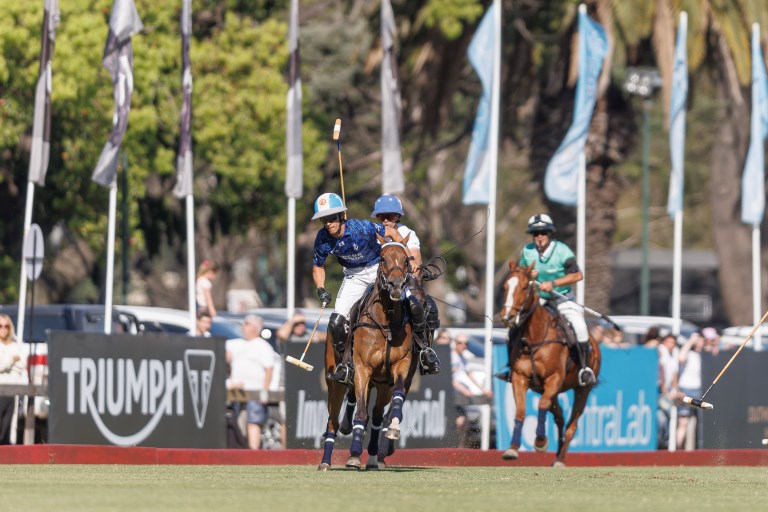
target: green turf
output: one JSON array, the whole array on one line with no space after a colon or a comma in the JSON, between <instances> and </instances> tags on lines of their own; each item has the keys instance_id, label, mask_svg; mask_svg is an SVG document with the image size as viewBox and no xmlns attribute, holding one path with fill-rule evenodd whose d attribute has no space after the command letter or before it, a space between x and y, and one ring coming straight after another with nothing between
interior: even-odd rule
<instances>
[{"instance_id":1,"label":"green turf","mask_svg":"<svg viewBox=\"0 0 768 512\"><path fill-rule=\"evenodd\" d=\"M206 466L4 465L1 470L0 501L4 510L54 510L58 512L92 510L147 511L275 511L404 511L426 512L477 511L618 511L747 511L764 510L768 505L768 468L727 467L599 468L391 468L381 472L362 472L340 469L321 474L309 466Z\"/></svg>"}]
</instances>

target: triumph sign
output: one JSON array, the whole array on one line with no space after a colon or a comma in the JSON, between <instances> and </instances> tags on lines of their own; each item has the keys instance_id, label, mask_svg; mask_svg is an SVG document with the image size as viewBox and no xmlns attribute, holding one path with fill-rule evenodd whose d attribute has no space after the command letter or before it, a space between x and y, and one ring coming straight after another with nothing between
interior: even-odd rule
<instances>
[{"instance_id":1,"label":"triumph sign","mask_svg":"<svg viewBox=\"0 0 768 512\"><path fill-rule=\"evenodd\" d=\"M50 400L49 435L51 443L76 444L109 444L121 446L145 446L179 448L226 448L225 416L226 380L224 339L215 338L193 338L179 335L145 334L141 336L62 332L52 332L49 346L49 391Z\"/></svg>"}]
</instances>

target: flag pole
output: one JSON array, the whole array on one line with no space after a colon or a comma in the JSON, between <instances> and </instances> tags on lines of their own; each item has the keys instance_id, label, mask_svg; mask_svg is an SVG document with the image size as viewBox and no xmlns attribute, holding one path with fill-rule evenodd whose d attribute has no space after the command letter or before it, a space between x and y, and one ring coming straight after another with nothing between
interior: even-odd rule
<instances>
[{"instance_id":1,"label":"flag pole","mask_svg":"<svg viewBox=\"0 0 768 512\"><path fill-rule=\"evenodd\" d=\"M20 273L20 289L16 330L17 336L20 341L24 340L26 300L27 290L27 282L26 267L22 257ZM27 185L27 193L25 209L24 224L22 246L31 226L32 210L35 192L35 185L32 180L28 180Z\"/></svg>"},{"instance_id":2,"label":"flag pole","mask_svg":"<svg viewBox=\"0 0 768 512\"><path fill-rule=\"evenodd\" d=\"M287 318L291 319L295 309L295 243L295 223L296 225L295 211L296 199L293 197L288 197L288 219L287 238L288 242L287 247Z\"/></svg>"},{"instance_id":3,"label":"flag pole","mask_svg":"<svg viewBox=\"0 0 768 512\"><path fill-rule=\"evenodd\" d=\"M490 388L490 378L492 374L492 334L494 310L495 253L496 209L497 169L498 163L499 128L500 84L501 55L501 0L494 0L494 35L493 74L491 98L491 106L489 138L489 197L488 210L489 214L488 227L486 234L485 314L485 325L484 366L486 378L485 387ZM482 420L481 449L487 451L489 447L490 435L490 414L484 414Z\"/></svg>"},{"instance_id":4,"label":"flag pole","mask_svg":"<svg viewBox=\"0 0 768 512\"><path fill-rule=\"evenodd\" d=\"M117 190L117 185L116 180L110 185L109 196L108 232L107 249L107 267L105 289L105 301L104 334L111 334L112 328L113 283L114 269L114 248L115 236L116 214Z\"/></svg>"},{"instance_id":5,"label":"flag pole","mask_svg":"<svg viewBox=\"0 0 768 512\"><path fill-rule=\"evenodd\" d=\"M577 262L579 267L582 271L583 278L576 283L576 301L580 304L585 304L585 290L586 274L585 267L586 263L585 259L586 231L586 159L585 150L582 150L579 157L580 162L578 172L577 229ZM580 8L584 6L583 3Z\"/></svg>"},{"instance_id":6,"label":"flag pole","mask_svg":"<svg viewBox=\"0 0 768 512\"><path fill-rule=\"evenodd\" d=\"M195 285L195 248L194 225L194 196L190 193L185 197L186 207L187 254L187 272L189 319L190 335L196 335L196 308Z\"/></svg>"},{"instance_id":7,"label":"flag pole","mask_svg":"<svg viewBox=\"0 0 768 512\"><path fill-rule=\"evenodd\" d=\"M302 197L303 191L303 160L301 86L299 44L299 0L291 0L288 40L289 46L289 88L286 98L286 146L287 158L285 191L288 201L287 254L287 319L291 319L295 310L296 278L295 274L296 266L296 199ZM341 155L339 151L339 160Z\"/></svg>"}]
</instances>

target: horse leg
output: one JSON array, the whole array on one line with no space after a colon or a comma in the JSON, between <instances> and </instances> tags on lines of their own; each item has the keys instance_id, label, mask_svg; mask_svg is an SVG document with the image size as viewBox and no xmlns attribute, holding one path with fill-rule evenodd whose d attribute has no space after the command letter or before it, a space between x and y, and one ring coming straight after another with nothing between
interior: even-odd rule
<instances>
[{"instance_id":1,"label":"horse leg","mask_svg":"<svg viewBox=\"0 0 768 512\"><path fill-rule=\"evenodd\" d=\"M346 394L347 404L339 428L339 432L343 435L349 435L352 431L352 419L356 404L356 399L355 392L353 387L349 387Z\"/></svg>"},{"instance_id":2,"label":"horse leg","mask_svg":"<svg viewBox=\"0 0 768 512\"><path fill-rule=\"evenodd\" d=\"M563 380L563 376L558 374L553 374L545 380L541 397L539 402L538 417L534 447L538 453L546 451L548 444L546 433L546 419L548 411L556 401L556 396L562 385Z\"/></svg>"},{"instance_id":3,"label":"horse leg","mask_svg":"<svg viewBox=\"0 0 768 512\"><path fill-rule=\"evenodd\" d=\"M361 465L361 461L360 457L363 450L363 440L365 435L368 419L368 399L370 394L370 390L369 386L371 373L370 369L361 364L357 369L355 373L355 389L357 405L353 421L352 436L352 442L350 448L350 456L346 463L346 467L351 468L360 469Z\"/></svg>"},{"instance_id":4,"label":"horse leg","mask_svg":"<svg viewBox=\"0 0 768 512\"><path fill-rule=\"evenodd\" d=\"M328 403L327 405L329 414L326 431L323 435L324 440L323 449L323 455L321 463L318 467L318 471L326 471L330 469L333 449L339 426L339 415L346 387L334 381L327 380L328 392Z\"/></svg>"},{"instance_id":5,"label":"horse leg","mask_svg":"<svg viewBox=\"0 0 768 512\"><path fill-rule=\"evenodd\" d=\"M552 402L550 409L550 412L553 414L555 423L557 427L558 435L557 442L558 440L558 447L557 452L558 456L561 453L565 439L564 436L564 418L563 411L556 397Z\"/></svg>"},{"instance_id":6,"label":"horse leg","mask_svg":"<svg viewBox=\"0 0 768 512\"><path fill-rule=\"evenodd\" d=\"M401 360L393 367L392 371L394 380L390 410L390 416L391 420L386 435L387 439L398 440L400 437L400 424L402 420L402 409L406 394L406 387L405 382L412 359L407 358Z\"/></svg>"},{"instance_id":7,"label":"horse leg","mask_svg":"<svg viewBox=\"0 0 768 512\"><path fill-rule=\"evenodd\" d=\"M509 448L502 454L502 458L506 460L516 460L519 456L518 450L521 444L521 437L523 422L525 418L526 393L528 388L528 379L526 376L513 372L511 380L516 407L516 411L512 439Z\"/></svg>"},{"instance_id":8,"label":"horse leg","mask_svg":"<svg viewBox=\"0 0 768 512\"><path fill-rule=\"evenodd\" d=\"M324 440L322 461L318 467L318 471L328 471L331 466L331 461L336 437L339 430L339 416L346 388L339 383L326 378L326 382L328 393L327 407L329 416L328 417L326 431L323 435ZM332 370L335 366L335 356L330 333L326 335L326 345L325 362L326 370Z\"/></svg>"},{"instance_id":9,"label":"horse leg","mask_svg":"<svg viewBox=\"0 0 768 512\"><path fill-rule=\"evenodd\" d=\"M578 421L584 410L591 387L578 387L574 389L574 403L570 417L566 428L564 441L562 447L559 449L553 466L565 466L565 461L570 443L574 437L577 427Z\"/></svg>"},{"instance_id":10,"label":"horse leg","mask_svg":"<svg viewBox=\"0 0 768 512\"><path fill-rule=\"evenodd\" d=\"M371 435L368 447L368 457L366 469L373 470L386 469L385 458L392 442L383 435L382 428L384 421L384 412L388 403L391 399L391 387L384 385L379 385L376 387L377 393L377 398L373 410Z\"/></svg>"}]
</instances>

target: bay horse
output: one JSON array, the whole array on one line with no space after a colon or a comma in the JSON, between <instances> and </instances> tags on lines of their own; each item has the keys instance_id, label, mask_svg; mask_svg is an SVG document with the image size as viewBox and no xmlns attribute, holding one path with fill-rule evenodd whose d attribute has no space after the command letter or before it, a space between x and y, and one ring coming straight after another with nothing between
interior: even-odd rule
<instances>
[{"instance_id":1,"label":"bay horse","mask_svg":"<svg viewBox=\"0 0 768 512\"><path fill-rule=\"evenodd\" d=\"M376 399L372 413L371 434L367 448L368 454L367 469L374 470L386 468L384 458L394 452L394 440L399 439L403 404L417 367L417 359L413 357L412 332L403 300L410 271L409 257L406 248L408 237L390 241L377 235L381 247L379 267L373 289L354 306L349 318L352 323L346 350L352 350L355 370L354 387L326 378L329 416L326 431L323 458L318 470L325 471L330 468L333 446L337 433L353 434L349 457L345 465L349 468L361 468L362 443L367 429L370 391L376 387ZM335 351L329 333L326 338L326 376L344 355ZM339 418L345 394L347 398L347 406L341 422ZM389 411L386 419L384 414L388 405ZM384 442L380 442L380 435L384 435Z\"/></svg>"},{"instance_id":2,"label":"bay horse","mask_svg":"<svg viewBox=\"0 0 768 512\"><path fill-rule=\"evenodd\" d=\"M510 447L502 455L502 459L517 460L521 439L521 433L526 411L526 393L529 388L541 395L534 447L536 451L543 452L547 449L546 424L546 412L552 412L558 432L558 446L553 466L564 466L568 449L576 430L578 421L584 410L589 393L594 385L580 386L578 382L579 365L571 359L567 331L570 327L565 319L559 316L556 311L541 304L538 288L532 273L535 263L527 267L519 265L511 258L509 264L510 271L504 283L504 304L499 314L504 325L510 329L510 338L508 342L509 362L516 412L514 428ZM590 336L587 361L597 378L600 369L601 355L598 342ZM559 394L572 389L574 393L574 402L567 426L564 430L564 414L558 400Z\"/></svg>"}]
</instances>

